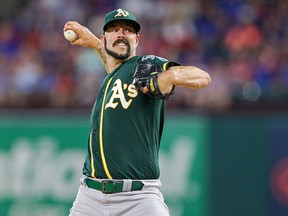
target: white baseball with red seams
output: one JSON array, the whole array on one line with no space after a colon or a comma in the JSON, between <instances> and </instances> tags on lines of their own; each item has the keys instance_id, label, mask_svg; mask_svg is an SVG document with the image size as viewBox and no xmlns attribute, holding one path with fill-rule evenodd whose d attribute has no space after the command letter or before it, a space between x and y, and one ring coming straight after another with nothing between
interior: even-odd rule
<instances>
[{"instance_id":1,"label":"white baseball with red seams","mask_svg":"<svg viewBox=\"0 0 288 216\"><path fill-rule=\"evenodd\" d=\"M64 36L68 41L72 42L76 40L77 38L78 40L78 35L72 30L67 30L64 32Z\"/></svg>"}]
</instances>

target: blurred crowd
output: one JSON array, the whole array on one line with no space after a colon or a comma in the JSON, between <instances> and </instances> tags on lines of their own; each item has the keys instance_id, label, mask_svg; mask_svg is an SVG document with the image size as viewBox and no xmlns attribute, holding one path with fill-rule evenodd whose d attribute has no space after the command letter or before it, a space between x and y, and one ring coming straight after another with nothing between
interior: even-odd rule
<instances>
[{"instance_id":1,"label":"blurred crowd","mask_svg":"<svg viewBox=\"0 0 288 216\"><path fill-rule=\"evenodd\" d=\"M131 11L136 15L142 26L140 44L137 51L137 55L151 54L158 55L185 65L194 65L208 71L212 78L212 83L209 87L193 91L185 88L177 87L172 98L167 104L168 109L210 110L221 111L236 109L245 105L257 104L263 107L273 104L284 104L288 97L288 1L266 0L128 0L115 1L108 0L13 0L0 2L0 108L89 108L93 105L101 83L105 75L105 71L93 49L71 46L63 36L63 27L67 20L73 20L85 25L96 35L100 36L103 23L103 18L106 13L120 7Z\"/></svg>"}]
</instances>

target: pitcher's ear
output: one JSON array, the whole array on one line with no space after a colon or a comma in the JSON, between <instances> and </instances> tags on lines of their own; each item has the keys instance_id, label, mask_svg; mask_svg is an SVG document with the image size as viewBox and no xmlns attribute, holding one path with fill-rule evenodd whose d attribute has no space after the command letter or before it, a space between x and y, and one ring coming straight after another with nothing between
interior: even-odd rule
<instances>
[{"instance_id":1,"label":"pitcher's ear","mask_svg":"<svg viewBox=\"0 0 288 216\"><path fill-rule=\"evenodd\" d=\"M103 46L105 45L105 41L106 39L105 35L101 35L100 38L101 42Z\"/></svg>"}]
</instances>

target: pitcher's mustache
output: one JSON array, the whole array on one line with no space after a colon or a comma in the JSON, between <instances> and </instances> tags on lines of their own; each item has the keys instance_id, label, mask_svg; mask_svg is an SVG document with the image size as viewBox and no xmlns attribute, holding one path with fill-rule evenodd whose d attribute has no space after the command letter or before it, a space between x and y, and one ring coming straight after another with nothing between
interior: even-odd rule
<instances>
[{"instance_id":1,"label":"pitcher's mustache","mask_svg":"<svg viewBox=\"0 0 288 216\"><path fill-rule=\"evenodd\" d=\"M129 45L129 41L126 39L120 39L116 40L113 44L113 47L119 44L120 43L124 43L125 45Z\"/></svg>"}]
</instances>

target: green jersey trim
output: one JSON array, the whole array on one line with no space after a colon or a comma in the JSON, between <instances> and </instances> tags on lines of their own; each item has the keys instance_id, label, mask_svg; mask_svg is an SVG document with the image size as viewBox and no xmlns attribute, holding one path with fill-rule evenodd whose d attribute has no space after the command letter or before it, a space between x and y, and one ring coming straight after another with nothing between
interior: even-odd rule
<instances>
[{"instance_id":1,"label":"green jersey trim","mask_svg":"<svg viewBox=\"0 0 288 216\"><path fill-rule=\"evenodd\" d=\"M108 89L112 80L114 76L112 76L109 80L106 87L103 99L101 110L100 123L99 134L100 150L102 162L106 176L110 179L112 179L112 177L110 173L107 165L105 156L104 152L103 137L103 124L104 112L105 102L107 94Z\"/></svg>"},{"instance_id":2,"label":"green jersey trim","mask_svg":"<svg viewBox=\"0 0 288 216\"><path fill-rule=\"evenodd\" d=\"M95 177L95 173L96 171L94 165L93 151L92 148L92 130L90 133L89 139L90 153L91 162L90 160L91 165L90 163L92 170L91 175L94 179Z\"/></svg>"}]
</instances>

